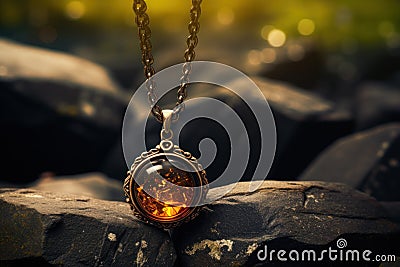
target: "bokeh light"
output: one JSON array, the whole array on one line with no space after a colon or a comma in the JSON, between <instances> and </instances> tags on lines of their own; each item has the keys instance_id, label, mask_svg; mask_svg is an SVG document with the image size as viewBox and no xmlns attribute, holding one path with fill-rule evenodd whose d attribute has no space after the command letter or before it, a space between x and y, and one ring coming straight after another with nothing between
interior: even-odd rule
<instances>
[{"instance_id":1,"label":"bokeh light","mask_svg":"<svg viewBox=\"0 0 400 267\"><path fill-rule=\"evenodd\" d=\"M270 25L266 25L262 27L261 32L261 36L264 40L268 41L268 36L270 32L274 29L274 26Z\"/></svg>"},{"instance_id":2,"label":"bokeh light","mask_svg":"<svg viewBox=\"0 0 400 267\"><path fill-rule=\"evenodd\" d=\"M234 21L235 15L232 9L230 8L224 7L219 10L217 14L218 22L221 24L226 26L232 24Z\"/></svg>"},{"instance_id":3,"label":"bokeh light","mask_svg":"<svg viewBox=\"0 0 400 267\"><path fill-rule=\"evenodd\" d=\"M309 19L303 19L299 21L298 26L298 32L302 35L307 36L313 34L315 30L315 24L313 20Z\"/></svg>"},{"instance_id":4,"label":"bokeh light","mask_svg":"<svg viewBox=\"0 0 400 267\"><path fill-rule=\"evenodd\" d=\"M275 62L277 56L276 53L275 49L271 48L264 48L261 53L261 59L263 63L271 63Z\"/></svg>"},{"instance_id":5,"label":"bokeh light","mask_svg":"<svg viewBox=\"0 0 400 267\"><path fill-rule=\"evenodd\" d=\"M318 0L300 1L278 1L252 0L247 2L226 0L203 1L200 22L199 44L196 50L197 60L213 60L240 68L244 65L249 71L255 73L264 69L271 69L281 64L301 61L298 65L307 63L309 59L319 62L317 57L321 57L323 65L327 65L328 57L333 53L343 56L361 73L365 62L373 62L377 56L383 53L390 55L399 55L397 50L400 46L400 2L394 0L379 2L374 0L358 1L339 0L327 2ZM71 0L56 1L52 0L30 1L0 0L0 33L2 37L20 42L75 54L106 66L124 79L124 86L128 86L129 73L140 68L140 53L134 16L132 9L132 0L125 1ZM181 61L187 35L191 1L173 0L166 1L146 0L152 36L153 53L155 57L155 67L158 69ZM333 70L353 71L349 65L337 66ZM343 75L348 78L355 75Z\"/></svg>"},{"instance_id":6,"label":"bokeh light","mask_svg":"<svg viewBox=\"0 0 400 267\"><path fill-rule=\"evenodd\" d=\"M276 29L274 29L270 31L268 35L268 41L271 46L276 47L280 47L284 45L286 41L286 35L282 30Z\"/></svg>"},{"instance_id":7,"label":"bokeh light","mask_svg":"<svg viewBox=\"0 0 400 267\"><path fill-rule=\"evenodd\" d=\"M81 18L85 15L86 9L85 4L80 1L70 1L66 6L65 11L67 16L71 19L76 20Z\"/></svg>"},{"instance_id":8,"label":"bokeh light","mask_svg":"<svg viewBox=\"0 0 400 267\"><path fill-rule=\"evenodd\" d=\"M251 65L259 65L261 62L261 55L260 51L256 50L250 50L248 54L248 63Z\"/></svg>"}]
</instances>

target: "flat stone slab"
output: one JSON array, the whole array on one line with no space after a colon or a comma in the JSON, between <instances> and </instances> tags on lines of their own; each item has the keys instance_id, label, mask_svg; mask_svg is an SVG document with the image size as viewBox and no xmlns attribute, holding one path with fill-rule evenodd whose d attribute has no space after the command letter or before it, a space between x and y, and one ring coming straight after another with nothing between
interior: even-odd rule
<instances>
[{"instance_id":1,"label":"flat stone slab","mask_svg":"<svg viewBox=\"0 0 400 267\"><path fill-rule=\"evenodd\" d=\"M241 182L229 193L221 199L208 206L197 219L173 231L172 237L177 249L179 264L183 266L250 266L266 263L258 261L257 254L266 244L271 249L302 249L309 248L320 249L329 245L336 248L337 238L345 237L349 247L356 248L366 248L375 252L379 250L389 253L391 243L400 241L398 225L386 219L385 211L376 200L367 195L342 184L318 182L288 182L266 181L254 192L248 192L249 182ZM218 192L221 188L210 190L209 196ZM296 262L288 266L297 266Z\"/></svg>"},{"instance_id":2,"label":"flat stone slab","mask_svg":"<svg viewBox=\"0 0 400 267\"><path fill-rule=\"evenodd\" d=\"M263 266L271 262L260 260L257 256L267 245L269 250L299 250L312 249L320 251L329 247L337 249L338 239L346 239L348 249L370 250L374 253L399 255L398 246L392 246L400 241L400 224L389 220L397 217L387 213L388 207L383 208L374 198L342 184L319 182L289 182L265 181L255 192L248 192L249 182L241 182L230 192L222 198L206 206L196 219L170 232L171 239L167 232L145 224L135 219L126 203L100 200L87 197L61 193L52 193L30 189L0 189L0 266L11 266L31 265L40 266L54 265L77 266ZM220 193L225 188L216 188L209 191L208 198ZM286 266L298 266L298 261Z\"/></svg>"},{"instance_id":3,"label":"flat stone slab","mask_svg":"<svg viewBox=\"0 0 400 267\"><path fill-rule=\"evenodd\" d=\"M140 222L134 218L128 205L122 202L104 201L82 196L47 192L30 189L0 189L0 266L16 266L26 264L31 264L35 266L57 265L72 266L173 266L176 258L175 250L166 232Z\"/></svg>"}]
</instances>

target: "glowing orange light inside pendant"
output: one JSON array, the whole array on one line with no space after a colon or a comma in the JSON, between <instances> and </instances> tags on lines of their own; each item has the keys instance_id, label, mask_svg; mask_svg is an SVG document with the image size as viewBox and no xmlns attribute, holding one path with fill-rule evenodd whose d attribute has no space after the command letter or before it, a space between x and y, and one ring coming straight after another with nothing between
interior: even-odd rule
<instances>
[{"instance_id":1,"label":"glowing orange light inside pendant","mask_svg":"<svg viewBox=\"0 0 400 267\"><path fill-rule=\"evenodd\" d=\"M146 174L147 177L143 177L144 184L140 186L136 184L134 188L138 203L141 207L143 211L147 213L151 217L156 220L163 221L175 221L182 217L191 209L190 206L194 197L194 191L192 187L196 186L193 177L190 173L183 171L172 166L168 161L164 161L162 165L155 171L147 171ZM166 182L166 180L171 183L182 187L171 187L171 185ZM164 201L157 200L159 199Z\"/></svg>"}]
</instances>

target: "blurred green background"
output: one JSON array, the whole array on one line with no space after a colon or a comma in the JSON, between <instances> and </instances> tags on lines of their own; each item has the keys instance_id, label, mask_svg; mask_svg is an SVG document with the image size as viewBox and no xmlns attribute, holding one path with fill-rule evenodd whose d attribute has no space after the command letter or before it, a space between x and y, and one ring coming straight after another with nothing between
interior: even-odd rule
<instances>
[{"instance_id":1,"label":"blurred green background","mask_svg":"<svg viewBox=\"0 0 400 267\"><path fill-rule=\"evenodd\" d=\"M206 60L213 60L232 65L249 74L263 75L283 62L301 62L308 55L308 51L317 51L317 63L306 65L297 64L299 70L307 68L310 73L314 71L318 74L312 83L289 78L288 80L307 89L326 87L325 92L328 96L334 96L334 89L341 90L361 79L390 79L397 68L400 43L400 2L396 0L333 1L323 0L286 0L276 1L254 0L247 1L225 0L203 1L199 45L197 51L197 59ZM104 65L109 69L124 87L129 88L143 81L137 35L132 8L132 1L60 0L0 0L0 36L18 41L72 53ZM183 60L189 15L190 1L174 0L147 0L153 35L152 39L157 70ZM286 80L284 76L296 76L296 69L286 72L284 67L281 73L270 76ZM391 65L385 67L378 64ZM386 58L396 60L392 62Z\"/></svg>"}]
</instances>

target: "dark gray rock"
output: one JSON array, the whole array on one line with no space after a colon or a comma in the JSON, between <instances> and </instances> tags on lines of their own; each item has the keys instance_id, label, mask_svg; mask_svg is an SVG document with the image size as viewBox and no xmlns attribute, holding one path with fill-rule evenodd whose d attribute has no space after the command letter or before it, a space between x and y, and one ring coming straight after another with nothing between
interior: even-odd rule
<instances>
[{"instance_id":1,"label":"dark gray rock","mask_svg":"<svg viewBox=\"0 0 400 267\"><path fill-rule=\"evenodd\" d=\"M400 187L400 124L388 124L366 131L357 133L346 137L336 142L327 149L307 168L299 179L305 181L312 180L316 180L345 183L354 188L367 193L381 201L399 201L400 197L399 193Z\"/></svg>"},{"instance_id":2,"label":"dark gray rock","mask_svg":"<svg viewBox=\"0 0 400 267\"><path fill-rule=\"evenodd\" d=\"M116 179L121 180L121 177L126 177L127 171L128 171L128 167L125 161L125 160L122 148L122 139L118 138L104 160L101 167L100 171L110 177Z\"/></svg>"},{"instance_id":3,"label":"dark gray rock","mask_svg":"<svg viewBox=\"0 0 400 267\"><path fill-rule=\"evenodd\" d=\"M264 65L260 68L259 75L268 78L288 82L302 88L312 89L316 87L325 71L324 63L325 59L322 51L314 44L305 40L297 40L294 42L289 42L286 47L274 49L277 55L275 61Z\"/></svg>"},{"instance_id":4,"label":"dark gray rock","mask_svg":"<svg viewBox=\"0 0 400 267\"><path fill-rule=\"evenodd\" d=\"M332 103L304 90L290 85L286 83L274 81L257 77L252 77L266 98L273 112L277 133L277 145L275 158L268 177L274 179L294 180L316 155L337 138L350 132L353 126L352 120L349 113L338 111ZM206 96L221 100L231 106L240 117L246 126L250 142L251 152L248 168L243 176L245 180L252 176L258 162L261 141L257 124L250 110L237 96L222 88L193 87L190 97ZM194 122L182 131L183 136L181 140L184 147L189 151L198 151L198 144L202 137L211 136L217 144L219 153L216 158L216 164L207 170L209 179L219 176L219 172L223 171L230 154L230 146L225 133L213 123L201 121ZM243 144L243 139L233 140L234 146ZM254 104L259 100L254 99ZM247 94L252 95L252 91Z\"/></svg>"},{"instance_id":5,"label":"dark gray rock","mask_svg":"<svg viewBox=\"0 0 400 267\"><path fill-rule=\"evenodd\" d=\"M272 109L275 119L277 131L277 151L269 177L271 179L297 180L298 176L306 167L318 154L335 140L350 133L354 126L354 121L350 113L346 110L340 109L333 103L316 95L293 86L283 83L274 82L269 80L255 78L254 80L263 92L267 99Z\"/></svg>"},{"instance_id":6,"label":"dark gray rock","mask_svg":"<svg viewBox=\"0 0 400 267\"><path fill-rule=\"evenodd\" d=\"M101 173L89 173L85 174L59 177L54 177L50 175L42 177L29 186L31 188L37 190L58 193L66 193L87 196L87 197L113 201L124 201L125 198L121 189L123 185L122 182L109 178Z\"/></svg>"},{"instance_id":7,"label":"dark gray rock","mask_svg":"<svg viewBox=\"0 0 400 267\"><path fill-rule=\"evenodd\" d=\"M167 233L156 228L137 221L132 215L128 205L121 202L114 202L98 200L82 196L46 192L29 189L0 189L0 266L7 266L34 265L45 266L49 264L62 266L173 266L176 258L175 251Z\"/></svg>"},{"instance_id":8,"label":"dark gray rock","mask_svg":"<svg viewBox=\"0 0 400 267\"><path fill-rule=\"evenodd\" d=\"M335 250L338 237L345 238L349 248L356 249L367 248L375 252L383 250L392 254L394 242L400 242L399 230L398 226L385 218L386 214L377 201L366 195L341 184L317 182L288 182L266 181L253 193L248 192L249 182L241 182L228 194L210 205L193 221L173 231L172 237L177 249L179 264L183 266L251 266L260 263L257 259L257 253L267 245L269 249L314 249L320 252L330 246ZM300 262L293 262L284 266L299 266ZM222 189L218 188L210 190L209 196ZM269 262L260 262L264 264L269 266Z\"/></svg>"},{"instance_id":9,"label":"dark gray rock","mask_svg":"<svg viewBox=\"0 0 400 267\"><path fill-rule=\"evenodd\" d=\"M326 147L338 138L351 132L353 127L353 120L349 113L337 109L334 104L313 94L287 84L258 77L252 77L268 101L274 116L277 132L277 147L275 159L268 177L272 179L296 180L298 176L311 161ZM213 162L206 170L209 181L213 181L221 175L225 170L231 155L231 145L229 137L232 138L232 145L243 148L247 146L244 136L237 134L238 138L229 136L223 127L214 121L202 118L198 118L186 124L182 130L179 137L180 146L198 158L200 157L199 142L205 138L210 138L215 142L218 152ZM192 84L188 90L188 98L207 97L220 100L233 109L245 125L250 144L250 156L247 168L241 180L248 180L252 177L258 163L260 153L261 141L259 126L251 110L238 96L227 89L206 84ZM102 171L111 177L121 177L125 175L126 166L122 156L121 146L116 144L113 154L103 166L110 166ZM160 140L159 136L161 125L151 117L147 123L147 144L149 149L158 144ZM161 101L164 107L173 107L176 101L176 91L172 91ZM248 90L247 94L251 101L251 105L264 105L255 93ZM230 114L226 114L226 111L216 110L220 117L224 117L226 121L230 120ZM242 86L241 80L233 80L229 82L232 88ZM144 123L138 121L138 126ZM218 75L218 73L213 73L209 75Z\"/></svg>"},{"instance_id":10,"label":"dark gray rock","mask_svg":"<svg viewBox=\"0 0 400 267\"><path fill-rule=\"evenodd\" d=\"M360 129L365 129L386 123L393 122L400 122L400 87L398 87L380 82L369 82L363 84L357 89L355 101L355 113L357 128Z\"/></svg>"},{"instance_id":11,"label":"dark gray rock","mask_svg":"<svg viewBox=\"0 0 400 267\"><path fill-rule=\"evenodd\" d=\"M380 202L380 203L385 210L388 215L388 219L389 217L391 221L396 222L400 227L400 202L398 201L392 201L388 202Z\"/></svg>"},{"instance_id":12,"label":"dark gray rock","mask_svg":"<svg viewBox=\"0 0 400 267\"><path fill-rule=\"evenodd\" d=\"M375 81L386 81L394 79L400 68L400 48L397 46L389 49L377 49L367 56L366 58L365 51L360 52L358 61L363 64L361 68L363 71L362 75L361 80L368 81L374 80Z\"/></svg>"},{"instance_id":13,"label":"dark gray rock","mask_svg":"<svg viewBox=\"0 0 400 267\"><path fill-rule=\"evenodd\" d=\"M0 179L12 181L30 181L37 178L42 172L51 171L58 175L73 174L98 170L107 153L115 141L119 137L121 124L128 99L119 90L117 86L102 67L88 61L57 52L22 45L2 39L0 44L0 123L2 130L0 134L0 144L2 148L3 170Z\"/></svg>"}]
</instances>

